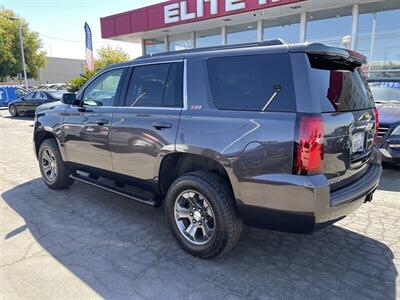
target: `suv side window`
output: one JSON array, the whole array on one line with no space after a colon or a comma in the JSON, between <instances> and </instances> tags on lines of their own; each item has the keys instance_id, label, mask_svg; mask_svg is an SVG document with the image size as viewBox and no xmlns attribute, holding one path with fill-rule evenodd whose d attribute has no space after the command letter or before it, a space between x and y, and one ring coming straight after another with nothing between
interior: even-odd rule
<instances>
[{"instance_id":1,"label":"suv side window","mask_svg":"<svg viewBox=\"0 0 400 300\"><path fill-rule=\"evenodd\" d=\"M292 70L289 54L270 54L268 55L256 55L210 58L208 61L208 71L213 102L217 109L224 110L261 111L262 109L275 92L277 86L280 90L276 97L268 106L267 111L295 112L296 108Z\"/></svg>"},{"instance_id":2,"label":"suv side window","mask_svg":"<svg viewBox=\"0 0 400 300\"><path fill-rule=\"evenodd\" d=\"M127 99L125 106L136 107L182 107L183 97L183 63L162 63L152 65L138 66L134 68Z\"/></svg>"},{"instance_id":3,"label":"suv side window","mask_svg":"<svg viewBox=\"0 0 400 300\"><path fill-rule=\"evenodd\" d=\"M93 106L113 106L115 101L115 97L119 86L124 69L120 69L112 70L107 72L103 74L98 77L85 88L82 99L86 105Z\"/></svg>"}]
</instances>

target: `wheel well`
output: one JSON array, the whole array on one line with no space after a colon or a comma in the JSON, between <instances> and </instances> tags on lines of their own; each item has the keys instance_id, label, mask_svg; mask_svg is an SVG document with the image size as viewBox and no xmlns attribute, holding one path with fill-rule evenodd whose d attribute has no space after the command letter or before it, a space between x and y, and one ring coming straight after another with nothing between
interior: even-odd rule
<instances>
[{"instance_id":1,"label":"wheel well","mask_svg":"<svg viewBox=\"0 0 400 300\"><path fill-rule=\"evenodd\" d=\"M41 145L44 140L52 138L55 139L55 136L51 133L47 131L39 131L35 136L35 147L36 155L38 155L39 151Z\"/></svg>"},{"instance_id":2,"label":"wheel well","mask_svg":"<svg viewBox=\"0 0 400 300\"><path fill-rule=\"evenodd\" d=\"M176 179L185 174L191 172L198 171L202 171L211 172L217 174L225 179L233 193L233 191L229 177L224 167L220 163L213 159L199 155L191 154L176 153L166 156L162 161L159 173L159 183L160 191L162 195L166 195L169 188Z\"/></svg>"}]
</instances>

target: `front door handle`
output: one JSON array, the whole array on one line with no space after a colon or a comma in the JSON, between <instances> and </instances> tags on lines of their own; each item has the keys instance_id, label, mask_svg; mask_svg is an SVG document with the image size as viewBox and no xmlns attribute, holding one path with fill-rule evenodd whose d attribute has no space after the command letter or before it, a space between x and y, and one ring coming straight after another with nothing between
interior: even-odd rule
<instances>
[{"instance_id":1,"label":"front door handle","mask_svg":"<svg viewBox=\"0 0 400 300\"><path fill-rule=\"evenodd\" d=\"M163 129L167 129L172 127L172 124L171 123L161 122L153 122L152 124L152 128L153 126L154 128L159 130Z\"/></svg>"},{"instance_id":2,"label":"front door handle","mask_svg":"<svg viewBox=\"0 0 400 300\"><path fill-rule=\"evenodd\" d=\"M95 123L96 124L101 126L105 125L109 123L109 120L105 119L98 119L100 120L96 120Z\"/></svg>"}]
</instances>

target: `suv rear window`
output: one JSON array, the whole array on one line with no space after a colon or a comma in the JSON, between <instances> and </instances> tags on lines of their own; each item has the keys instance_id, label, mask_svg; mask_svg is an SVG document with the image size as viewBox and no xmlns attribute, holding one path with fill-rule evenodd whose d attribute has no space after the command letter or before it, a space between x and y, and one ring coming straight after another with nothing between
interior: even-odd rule
<instances>
[{"instance_id":1,"label":"suv rear window","mask_svg":"<svg viewBox=\"0 0 400 300\"><path fill-rule=\"evenodd\" d=\"M319 99L322 112L342 112L369 109L375 106L373 100L368 84L360 67L351 66L345 63L341 64L339 60L330 60L325 57L310 57L311 65L311 83Z\"/></svg>"},{"instance_id":2,"label":"suv rear window","mask_svg":"<svg viewBox=\"0 0 400 300\"><path fill-rule=\"evenodd\" d=\"M268 101L274 94L277 89L280 91L265 111L275 111L294 112L296 109L292 71L289 54L271 54L269 55L261 55L241 56L212 58L208 60L208 71L212 96L214 104L218 109L223 110L261 111Z\"/></svg>"}]
</instances>

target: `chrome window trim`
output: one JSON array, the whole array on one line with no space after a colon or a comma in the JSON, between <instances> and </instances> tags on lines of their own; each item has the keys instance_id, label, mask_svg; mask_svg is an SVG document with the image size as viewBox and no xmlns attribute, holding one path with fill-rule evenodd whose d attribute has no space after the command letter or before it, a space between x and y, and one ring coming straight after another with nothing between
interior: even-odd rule
<instances>
[{"instance_id":1,"label":"chrome window trim","mask_svg":"<svg viewBox=\"0 0 400 300\"><path fill-rule=\"evenodd\" d=\"M152 65L168 63L170 64L173 63L183 62L184 66L183 67L183 92L182 96L183 102L183 106L181 107L147 107L140 106L128 107L124 107L126 108L139 109L162 110L167 110L176 111L187 110L188 106L187 99L187 58L182 60L165 61L161 62L155 62L143 64L133 65L131 66L134 67Z\"/></svg>"},{"instance_id":2,"label":"chrome window trim","mask_svg":"<svg viewBox=\"0 0 400 300\"><path fill-rule=\"evenodd\" d=\"M188 110L188 104L187 81L187 59L179 59L177 60L159 61L144 63L140 63L136 64L134 63L127 65L109 69L102 71L98 73L86 83L82 89L76 96L81 97L88 86L95 80L104 74L108 72L120 69L131 68L142 66L155 65L160 64L175 63L184 62L183 75L183 107L179 108L179 107L136 107L124 107L122 108L141 109L148 109L153 110L157 109L170 110L174 110L178 111L183 110ZM113 107L117 108L117 106L89 106L92 107L109 107L107 108ZM123 107L118 107L121 108Z\"/></svg>"}]
</instances>

